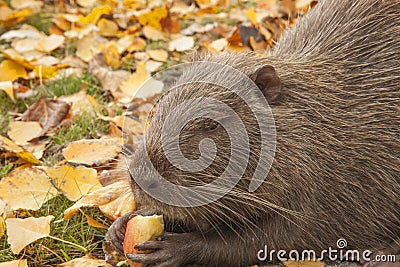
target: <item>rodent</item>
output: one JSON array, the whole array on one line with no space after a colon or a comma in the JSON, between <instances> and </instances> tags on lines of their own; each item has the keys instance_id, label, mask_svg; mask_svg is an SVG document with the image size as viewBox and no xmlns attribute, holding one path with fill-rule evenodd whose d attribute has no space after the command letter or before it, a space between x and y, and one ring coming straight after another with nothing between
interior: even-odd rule
<instances>
[{"instance_id":1,"label":"rodent","mask_svg":"<svg viewBox=\"0 0 400 267\"><path fill-rule=\"evenodd\" d=\"M225 130L206 120L195 121L181 132L180 147L186 157L193 160L199 157L198 146L203 137L213 139L218 150L217 158L205 170L192 173L183 172L170 166L160 146L160 128L166 115L181 102L196 96L212 97L229 103L246 123L252 150L244 175L232 191L214 202L198 207L177 207L161 203L147 194L131 178L133 191L143 211L164 213L168 231L162 240L146 242L137 247L141 249L154 249L153 253L129 255L133 260L156 266L181 266L191 263L207 266L247 266L258 263L257 252L266 245L272 250L312 249L319 251L336 246L337 239L346 238L349 249L387 250L400 255L400 42L400 2L396 0L323 0L291 29L287 30L272 50L262 57L249 53L206 55L200 60L225 64L242 72L256 83L270 105L276 127L276 151L268 176L256 191L248 192L248 186L259 155L259 133L252 125L251 115L241 100L223 93L223 89L212 85L183 86L162 97L148 127L145 141L132 156L129 168L132 176L147 179L153 175L142 161L145 146L150 158L164 178L179 185L192 186L210 182L222 172L227 163L225 155L230 154L229 141ZM113 242L119 247L127 219L135 214L131 214L116 221L109 230ZM189 79L203 71L194 67L181 79ZM149 186L161 186L149 182Z\"/></svg>"}]
</instances>

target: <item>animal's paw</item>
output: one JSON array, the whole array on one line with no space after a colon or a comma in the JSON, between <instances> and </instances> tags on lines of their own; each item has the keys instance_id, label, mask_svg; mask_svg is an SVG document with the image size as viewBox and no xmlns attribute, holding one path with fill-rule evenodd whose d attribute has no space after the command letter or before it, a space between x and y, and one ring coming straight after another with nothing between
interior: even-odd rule
<instances>
[{"instance_id":1,"label":"animal's paw","mask_svg":"<svg viewBox=\"0 0 400 267\"><path fill-rule=\"evenodd\" d=\"M137 212L132 212L120 217L115 221L113 223L109 228L107 234L110 240L113 244L118 250L121 254L124 254L123 249L123 242L125 237L126 227L127 224L130 219L137 215L149 216L155 214L151 212L141 211L135 211Z\"/></svg>"},{"instance_id":2,"label":"animal's paw","mask_svg":"<svg viewBox=\"0 0 400 267\"><path fill-rule=\"evenodd\" d=\"M145 254L141 253L129 254L125 255L132 261L142 263L146 266L169 267L175 267L194 262L199 255L200 250L202 246L202 239L200 234L196 233L173 233L167 232L161 237L154 241L149 241L143 242L135 246L135 248L141 251L152 250L152 252Z\"/></svg>"}]
</instances>

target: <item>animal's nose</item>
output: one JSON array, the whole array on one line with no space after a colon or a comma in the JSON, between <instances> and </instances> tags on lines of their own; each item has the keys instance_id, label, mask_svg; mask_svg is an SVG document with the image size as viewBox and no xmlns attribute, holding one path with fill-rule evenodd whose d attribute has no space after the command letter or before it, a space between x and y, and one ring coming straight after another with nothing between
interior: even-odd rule
<instances>
[{"instance_id":1,"label":"animal's nose","mask_svg":"<svg viewBox=\"0 0 400 267\"><path fill-rule=\"evenodd\" d=\"M147 191L154 192L158 190L160 186L160 184L155 178L149 177L141 177L137 182L142 189L142 190Z\"/></svg>"}]
</instances>

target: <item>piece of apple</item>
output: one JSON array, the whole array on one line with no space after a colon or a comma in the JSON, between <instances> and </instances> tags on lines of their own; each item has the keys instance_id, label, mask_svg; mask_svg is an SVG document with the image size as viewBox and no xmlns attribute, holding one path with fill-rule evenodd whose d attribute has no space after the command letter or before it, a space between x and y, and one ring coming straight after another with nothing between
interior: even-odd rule
<instances>
[{"instance_id":1,"label":"piece of apple","mask_svg":"<svg viewBox=\"0 0 400 267\"><path fill-rule=\"evenodd\" d=\"M152 251L139 251L133 247L142 242L151 240L158 236L163 235L164 228L163 215L144 216L138 215L128 221L123 245L124 251L125 254L140 253L149 253ZM128 261L131 267L141 267L143 264L134 262L128 259Z\"/></svg>"}]
</instances>

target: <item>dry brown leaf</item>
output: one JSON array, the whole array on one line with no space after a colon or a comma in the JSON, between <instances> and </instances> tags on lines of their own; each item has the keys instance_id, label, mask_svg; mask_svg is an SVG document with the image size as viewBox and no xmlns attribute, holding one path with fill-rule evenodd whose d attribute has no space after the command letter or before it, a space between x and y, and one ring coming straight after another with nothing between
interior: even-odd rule
<instances>
[{"instance_id":1,"label":"dry brown leaf","mask_svg":"<svg viewBox=\"0 0 400 267\"><path fill-rule=\"evenodd\" d=\"M43 129L39 136L43 135L50 129L60 124L61 121L68 115L70 108L69 104L65 103L64 101L49 99L43 97L39 99L27 109L23 115L23 119L26 121L35 121L39 122Z\"/></svg>"},{"instance_id":2,"label":"dry brown leaf","mask_svg":"<svg viewBox=\"0 0 400 267\"><path fill-rule=\"evenodd\" d=\"M59 267L106 267L113 267L113 266L109 264L104 260L98 259L90 255L85 255L85 256L63 263L56 265Z\"/></svg>"},{"instance_id":3,"label":"dry brown leaf","mask_svg":"<svg viewBox=\"0 0 400 267\"><path fill-rule=\"evenodd\" d=\"M49 167L41 166L40 169L44 170L46 173L52 180L55 185L68 199L72 201L76 201L86 194L101 188L101 184L99 183L96 170L91 168L81 167L74 168L70 166L54 167Z\"/></svg>"},{"instance_id":4,"label":"dry brown leaf","mask_svg":"<svg viewBox=\"0 0 400 267\"><path fill-rule=\"evenodd\" d=\"M23 259L19 260L15 260L7 262L0 263L0 267L28 267L27 261L26 259Z\"/></svg>"},{"instance_id":5,"label":"dry brown leaf","mask_svg":"<svg viewBox=\"0 0 400 267\"><path fill-rule=\"evenodd\" d=\"M14 254L18 254L24 247L37 240L41 238L49 236L50 232L50 223L54 218L54 216L50 215L46 217L41 217L37 218L31 217L24 219L14 218L10 218L6 220L7 230L8 239L7 240L11 247L11 249Z\"/></svg>"},{"instance_id":6,"label":"dry brown leaf","mask_svg":"<svg viewBox=\"0 0 400 267\"><path fill-rule=\"evenodd\" d=\"M84 139L70 143L63 151L63 155L68 162L89 165L100 165L111 160L116 157L118 153L122 150L120 138L103 138L101 139Z\"/></svg>"},{"instance_id":7,"label":"dry brown leaf","mask_svg":"<svg viewBox=\"0 0 400 267\"><path fill-rule=\"evenodd\" d=\"M110 70L106 65L104 55L98 53L93 60L89 62L89 66L88 71L97 77L101 83L104 90L108 90L113 93L120 87L121 83L127 79L131 75L128 71L124 70L120 70L114 71Z\"/></svg>"},{"instance_id":8,"label":"dry brown leaf","mask_svg":"<svg viewBox=\"0 0 400 267\"><path fill-rule=\"evenodd\" d=\"M58 192L52 185L50 180L45 173L39 170L31 168L24 168L15 170L3 177L0 183L0 196L10 209L15 210L22 209L37 210L48 200L56 196Z\"/></svg>"},{"instance_id":9,"label":"dry brown leaf","mask_svg":"<svg viewBox=\"0 0 400 267\"><path fill-rule=\"evenodd\" d=\"M146 52L149 56L151 58L157 61L160 61L165 62L168 58L168 52L162 49L147 49Z\"/></svg>"},{"instance_id":10,"label":"dry brown leaf","mask_svg":"<svg viewBox=\"0 0 400 267\"><path fill-rule=\"evenodd\" d=\"M39 122L33 121L26 122L24 121L11 121L9 124L9 130L7 133L10 138L17 144L20 145L24 145L28 144L29 141L40 136L42 132L42 128Z\"/></svg>"},{"instance_id":11,"label":"dry brown leaf","mask_svg":"<svg viewBox=\"0 0 400 267\"><path fill-rule=\"evenodd\" d=\"M180 31L180 21L172 19L171 15L172 14L168 13L168 16L160 20L161 28L162 26L163 31L170 33L179 33Z\"/></svg>"},{"instance_id":12,"label":"dry brown leaf","mask_svg":"<svg viewBox=\"0 0 400 267\"><path fill-rule=\"evenodd\" d=\"M192 49L194 45L194 38L189 36L185 36L174 40L169 43L169 50L172 51L176 51L180 52Z\"/></svg>"},{"instance_id":13,"label":"dry brown leaf","mask_svg":"<svg viewBox=\"0 0 400 267\"><path fill-rule=\"evenodd\" d=\"M114 183L107 186L99 189L89 194L85 195L72 206L64 211L64 219L68 219L78 212L81 207L99 207L102 212L109 218L114 220L128 213L137 209L137 205L132 193L129 182L127 180Z\"/></svg>"}]
</instances>

